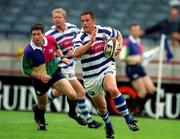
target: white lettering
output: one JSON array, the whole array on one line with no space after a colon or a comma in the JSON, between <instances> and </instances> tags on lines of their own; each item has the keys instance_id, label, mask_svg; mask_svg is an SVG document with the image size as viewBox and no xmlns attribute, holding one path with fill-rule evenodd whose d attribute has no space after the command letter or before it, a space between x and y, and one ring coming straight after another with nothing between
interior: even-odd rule
<instances>
[{"instance_id":1,"label":"white lettering","mask_svg":"<svg viewBox=\"0 0 180 139\"><path fill-rule=\"evenodd\" d=\"M180 94L175 95L171 93L167 93L166 96L166 116L171 119L177 118L180 114ZM176 106L173 106L173 95L176 99ZM174 115L172 112L172 108L176 108L175 111Z\"/></svg>"},{"instance_id":2,"label":"white lettering","mask_svg":"<svg viewBox=\"0 0 180 139\"><path fill-rule=\"evenodd\" d=\"M12 89L13 89L13 93L11 93L13 99L10 99L10 86L8 85L4 85L3 88L3 105L4 109L9 110L13 110L17 107L18 93L18 86L14 86ZM9 102L11 100L12 100L12 104L10 107Z\"/></svg>"},{"instance_id":3,"label":"white lettering","mask_svg":"<svg viewBox=\"0 0 180 139\"><path fill-rule=\"evenodd\" d=\"M148 100L145 105L145 108L146 112L150 117L155 118L155 114L152 110L151 103L153 102L150 100ZM164 117L164 110L165 104L162 102L160 102L158 110L159 110L159 115L160 117Z\"/></svg>"},{"instance_id":4,"label":"white lettering","mask_svg":"<svg viewBox=\"0 0 180 139\"><path fill-rule=\"evenodd\" d=\"M32 101L35 101L36 105L38 101L37 100L34 88L32 86L28 86L29 93L28 96L28 101L27 99L28 103L27 110L32 110L32 105L34 102ZM26 99L25 97L24 99ZM27 92L26 91L26 93L27 93Z\"/></svg>"},{"instance_id":5,"label":"white lettering","mask_svg":"<svg viewBox=\"0 0 180 139\"><path fill-rule=\"evenodd\" d=\"M0 94L0 109L1 111L2 101L2 95ZM2 87L2 83L0 79L0 91L1 93Z\"/></svg>"},{"instance_id":6,"label":"white lettering","mask_svg":"<svg viewBox=\"0 0 180 139\"><path fill-rule=\"evenodd\" d=\"M175 94L170 92L166 93L165 94L165 102L161 102L160 100L159 108L158 109L160 118L161 117L166 117L172 119L178 118L180 115L180 93ZM151 100L148 100L146 104L145 103L145 108L146 112L148 115L149 116L153 118L155 118L155 113L152 111L151 102L152 104ZM174 106L173 103L173 96L176 101L176 103ZM173 114L173 108L175 108L175 112ZM161 97L163 96L162 94Z\"/></svg>"},{"instance_id":7,"label":"white lettering","mask_svg":"<svg viewBox=\"0 0 180 139\"><path fill-rule=\"evenodd\" d=\"M26 108L26 98L27 92L26 94L27 90L27 87L25 86L21 86L19 87L20 89L20 96L19 105L18 109L21 110L25 110Z\"/></svg>"}]
</instances>

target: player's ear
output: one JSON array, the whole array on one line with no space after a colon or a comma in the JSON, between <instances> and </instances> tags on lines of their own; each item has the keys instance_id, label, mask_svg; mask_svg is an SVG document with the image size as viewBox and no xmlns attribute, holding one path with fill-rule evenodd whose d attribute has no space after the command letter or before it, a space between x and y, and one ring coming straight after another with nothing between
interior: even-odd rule
<instances>
[{"instance_id":1,"label":"player's ear","mask_svg":"<svg viewBox=\"0 0 180 139\"><path fill-rule=\"evenodd\" d=\"M93 20L94 24L96 24L96 20L94 18Z\"/></svg>"}]
</instances>

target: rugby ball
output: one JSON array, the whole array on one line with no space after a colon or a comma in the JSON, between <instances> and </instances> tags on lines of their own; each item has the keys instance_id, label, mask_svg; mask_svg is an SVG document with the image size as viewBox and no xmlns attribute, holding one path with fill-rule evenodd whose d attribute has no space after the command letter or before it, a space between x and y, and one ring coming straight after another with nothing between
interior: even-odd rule
<instances>
[{"instance_id":1,"label":"rugby ball","mask_svg":"<svg viewBox=\"0 0 180 139\"><path fill-rule=\"evenodd\" d=\"M111 39L107 40L104 46L104 53L107 58L114 57L115 57L115 54L118 48L120 48L120 45L117 39L115 38L109 38Z\"/></svg>"}]
</instances>

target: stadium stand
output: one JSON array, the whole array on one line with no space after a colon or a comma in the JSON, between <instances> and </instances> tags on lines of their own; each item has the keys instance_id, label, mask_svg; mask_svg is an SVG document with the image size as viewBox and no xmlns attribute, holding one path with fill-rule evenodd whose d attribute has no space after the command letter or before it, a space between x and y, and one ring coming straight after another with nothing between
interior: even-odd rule
<instances>
[{"instance_id":1,"label":"stadium stand","mask_svg":"<svg viewBox=\"0 0 180 139\"><path fill-rule=\"evenodd\" d=\"M44 1L42 0L25 0L21 1L11 0L5 0L7 1L2 0L0 3L0 12L1 10L0 19L1 19L0 26L0 34L2 35L8 36L12 34L16 36L24 34L26 38L28 33L28 28L32 23L38 21L42 21L48 28L51 24L51 20L49 20L50 15L53 8L60 7L65 8L68 12L68 18L71 22L80 26L79 17L80 12L85 9L89 9L93 11L97 17L97 23L104 25L109 25L113 27L121 29L123 34L126 35L128 30L127 29L129 24L135 21L139 22L145 27L150 25L165 17L168 10L169 4L168 0L157 0L159 1L151 0L145 0L141 1L137 0L125 0L127 1L119 0L111 0L113 1L106 0L102 1L98 0L94 2L90 0L83 2L80 0L72 1L74 0L60 0L62 1L54 0L53 1L49 0ZM149 17L149 14L154 15Z\"/></svg>"},{"instance_id":2,"label":"stadium stand","mask_svg":"<svg viewBox=\"0 0 180 139\"><path fill-rule=\"evenodd\" d=\"M21 48L25 47L29 38L29 29L32 23L39 21L44 23L46 28L48 28L52 25L51 22L51 12L53 8L61 7L67 10L68 18L69 21L79 26L80 28L80 14L82 10L89 9L95 13L96 19L97 24L108 25L120 30L125 37L128 33L128 26L133 22L139 22L143 28L147 27L157 22L167 16L169 9L169 1L167 0L116 0L103 0L103 2L100 0L96 0L96 3L92 0L87 0L82 2L82 0L52 0L37 0L25 0L21 1L13 0L0 0L0 39L1 44L0 45L1 49L0 54L0 74L22 75L20 68L21 66L20 59L18 59L16 55ZM163 74L166 77L177 77L176 75L180 69L180 62L177 61L180 59L179 52L180 52L179 48L173 48L173 52L175 56L175 62L168 63L164 64L166 69ZM147 68L149 74L153 77L157 77L157 67L158 69L157 61L156 57L156 61ZM155 46L159 45L159 40L156 42L142 39L145 45L146 45L145 50L151 49L152 48L147 46ZM119 69L118 74L123 76L124 72L123 63L118 64ZM77 70L80 71L80 69Z\"/></svg>"}]
</instances>

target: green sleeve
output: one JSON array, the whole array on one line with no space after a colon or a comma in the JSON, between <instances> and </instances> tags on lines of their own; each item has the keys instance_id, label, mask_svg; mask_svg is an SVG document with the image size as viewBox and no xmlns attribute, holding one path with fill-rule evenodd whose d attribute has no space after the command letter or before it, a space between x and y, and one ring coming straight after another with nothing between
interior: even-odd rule
<instances>
[{"instance_id":1,"label":"green sleeve","mask_svg":"<svg viewBox=\"0 0 180 139\"><path fill-rule=\"evenodd\" d=\"M57 43L56 45L56 50L59 49L60 49L60 47Z\"/></svg>"},{"instance_id":2,"label":"green sleeve","mask_svg":"<svg viewBox=\"0 0 180 139\"><path fill-rule=\"evenodd\" d=\"M24 74L30 75L32 72L32 70L33 64L31 60L23 56L22 59L22 69Z\"/></svg>"},{"instance_id":3,"label":"green sleeve","mask_svg":"<svg viewBox=\"0 0 180 139\"><path fill-rule=\"evenodd\" d=\"M125 57L129 56L129 47L126 47L125 53Z\"/></svg>"}]
</instances>

